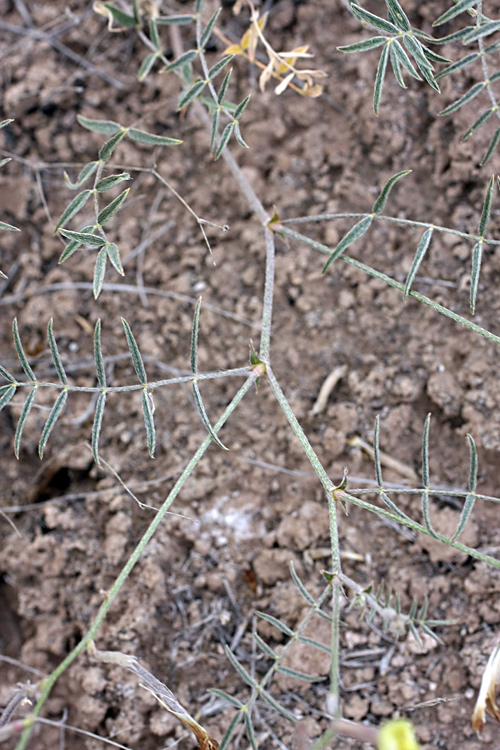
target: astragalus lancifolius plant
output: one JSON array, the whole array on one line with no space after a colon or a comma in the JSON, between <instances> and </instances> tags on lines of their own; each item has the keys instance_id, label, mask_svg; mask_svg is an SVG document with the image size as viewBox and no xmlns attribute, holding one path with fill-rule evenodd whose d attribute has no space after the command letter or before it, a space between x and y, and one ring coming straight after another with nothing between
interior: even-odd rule
<instances>
[{"instance_id":1,"label":"astragalus lancifolius plant","mask_svg":"<svg viewBox=\"0 0 500 750\"><path fill-rule=\"evenodd\" d=\"M2 260L2 448L4 455L1 572L3 671L1 739L15 747L163 747L195 738L201 748L377 745L381 750L442 746L475 748L471 703L495 632L498 559L495 472L500 444L495 416L497 405L496 178L478 165L496 158L495 103L490 100L463 128L470 100L494 96L495 72L483 66L495 53L496 23L480 3L460 3L437 14L433 3L385 3L382 10L353 3L237 3L230 8L206 3L98 3L61 10L14 3L0 24L8 48L4 127L7 186L2 217L5 239ZM478 730L495 701L484 685L473 724ZM496 671L495 650L486 677ZM461 146L455 133L470 135Z\"/></svg>"}]
</instances>

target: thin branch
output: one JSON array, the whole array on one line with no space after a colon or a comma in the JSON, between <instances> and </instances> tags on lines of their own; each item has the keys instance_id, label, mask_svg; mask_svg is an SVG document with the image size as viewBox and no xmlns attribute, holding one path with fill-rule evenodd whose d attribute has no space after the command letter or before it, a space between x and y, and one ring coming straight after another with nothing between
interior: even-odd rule
<instances>
[{"instance_id":1,"label":"thin branch","mask_svg":"<svg viewBox=\"0 0 500 750\"><path fill-rule=\"evenodd\" d=\"M279 230L292 238L299 239L303 239L303 236L288 229L288 225L316 222L320 222L341 219L358 219L372 216L373 220L397 224L403 226L417 227L428 229L432 228L434 231L453 235L471 241L478 241L480 237L469 233L465 233L457 230L431 223L383 215L374 215L366 213L351 213L323 214L280 220L282 225ZM495 246L500 245L500 240L496 240L491 238L484 238L483 243ZM331 254L332 250L330 247L329 251Z\"/></svg>"},{"instance_id":2,"label":"thin branch","mask_svg":"<svg viewBox=\"0 0 500 750\"><path fill-rule=\"evenodd\" d=\"M269 228L265 227L264 234L265 234L266 250L265 279L263 302L262 329L259 357L265 362L269 362L270 352L271 333L274 289L275 265L275 238L274 234Z\"/></svg>"},{"instance_id":3,"label":"thin branch","mask_svg":"<svg viewBox=\"0 0 500 750\"><path fill-rule=\"evenodd\" d=\"M32 290L10 295L0 299L0 306L15 304L40 295L62 291L77 289L92 291L93 285L89 282L72 282L68 283L59 283L38 287ZM185 303L196 304L197 299L190 296L166 291L152 287L140 288L134 285L115 283L104 283L102 287L103 291L133 294L140 295L142 291L149 295L154 295L179 301ZM257 322L253 322L243 317L224 310L205 301L204 308L217 314L254 329L260 330L261 324Z\"/></svg>"},{"instance_id":4,"label":"thin branch","mask_svg":"<svg viewBox=\"0 0 500 750\"><path fill-rule=\"evenodd\" d=\"M265 210L261 202L234 158L228 148L224 148L221 155L234 178L249 207L256 215L263 225L267 225L271 218ZM194 101L192 107L203 124L209 133L211 132L211 120L203 106L198 101Z\"/></svg>"},{"instance_id":5,"label":"thin branch","mask_svg":"<svg viewBox=\"0 0 500 750\"><path fill-rule=\"evenodd\" d=\"M144 383L139 383L123 386L108 386L104 389L100 386L76 386L53 382L36 380L36 387L41 388L52 387L62 392L73 393L77 392L84 393L119 393L137 391L142 392L144 389ZM196 377L197 380L207 380L219 378L234 377L248 377L251 368L247 367L235 368L223 371L213 371L209 373L199 373ZM148 381L147 385L148 391L171 385L193 382L193 374L189 375L155 381ZM16 382L16 387L23 387L34 388L34 383L29 381Z\"/></svg>"},{"instance_id":6,"label":"thin branch","mask_svg":"<svg viewBox=\"0 0 500 750\"><path fill-rule=\"evenodd\" d=\"M101 78L108 83L119 90L124 90L126 87L123 82L107 73L62 43L53 35L36 29L26 28L0 21L0 31L6 31L15 34L29 37L38 41L45 41L57 51L79 66Z\"/></svg>"},{"instance_id":7,"label":"thin branch","mask_svg":"<svg viewBox=\"0 0 500 750\"><path fill-rule=\"evenodd\" d=\"M115 599L151 539L187 480L192 473L212 442L212 437L208 435L190 460L143 536L108 592L94 620L84 637L44 682L41 696L33 710L32 717L38 717L57 680L95 638ZM256 374L252 373L238 391L213 427L215 434L219 431L229 418L246 394L252 387L256 378ZM25 750L33 729L29 726L23 733L18 744L17 750Z\"/></svg>"}]
</instances>

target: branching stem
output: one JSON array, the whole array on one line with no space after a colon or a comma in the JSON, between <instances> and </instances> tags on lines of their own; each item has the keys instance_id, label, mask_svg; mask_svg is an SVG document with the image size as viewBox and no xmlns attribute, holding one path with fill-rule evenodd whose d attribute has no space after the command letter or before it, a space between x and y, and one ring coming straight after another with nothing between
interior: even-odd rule
<instances>
[{"instance_id":1,"label":"branching stem","mask_svg":"<svg viewBox=\"0 0 500 750\"><path fill-rule=\"evenodd\" d=\"M103 388L100 386L70 386L59 383L42 381L37 381L30 382L17 382L16 385L20 387L24 386L41 388L46 387L54 388L60 391L65 390L69 392L106 393L118 393L144 390L144 384L138 383L125 386L107 386ZM196 376L198 380L208 380L220 378L239 376L248 376L250 371L249 367L243 367L225 371L216 371L209 373L200 373ZM151 390L175 384L193 382L193 374L156 381L148 381L146 389Z\"/></svg>"},{"instance_id":2,"label":"branching stem","mask_svg":"<svg viewBox=\"0 0 500 750\"><path fill-rule=\"evenodd\" d=\"M500 337L490 332L449 309L414 290L410 290L407 295L430 307L439 313L445 316L496 344L500 344ZM399 290L404 294L405 289L404 285L383 273L351 257L341 254L339 259L363 271L367 274L382 281L389 286ZM312 239L304 235L294 232L286 227L280 227L279 231L302 242L324 254L331 254L333 250L327 246ZM474 239L473 235L461 235L470 239ZM491 244L498 244L499 241L490 240Z\"/></svg>"},{"instance_id":3,"label":"branching stem","mask_svg":"<svg viewBox=\"0 0 500 750\"><path fill-rule=\"evenodd\" d=\"M275 237L273 232L266 227L264 228L266 248L265 284L263 300L262 328L260 349L259 356L264 362L269 363L273 304L275 265Z\"/></svg>"},{"instance_id":4,"label":"branching stem","mask_svg":"<svg viewBox=\"0 0 500 750\"><path fill-rule=\"evenodd\" d=\"M208 435L189 462L133 552L110 589L92 624L84 637L80 642L49 676L42 683L42 691L41 696L33 710L33 717L39 715L56 681L63 673L85 649L88 644L94 639L108 612L114 600L136 564L182 488L212 442L212 438ZM254 383L256 376L253 372L238 391L213 428L216 433L220 430ZM23 733L17 746L16 750L25 750L33 727L29 727Z\"/></svg>"},{"instance_id":5,"label":"branching stem","mask_svg":"<svg viewBox=\"0 0 500 750\"><path fill-rule=\"evenodd\" d=\"M298 421L270 367L267 367L267 376L270 386L292 429L299 441L316 474L324 487L328 504L333 577L332 584L332 637L330 681L330 691L337 714L340 715L339 692L339 639L340 617L340 585L339 576L341 572L341 565L338 532L337 505L332 493L334 486Z\"/></svg>"},{"instance_id":6,"label":"branching stem","mask_svg":"<svg viewBox=\"0 0 500 750\"><path fill-rule=\"evenodd\" d=\"M339 501L351 503L376 514L392 520L413 530L426 535L431 536L425 526L404 516L398 515L385 509L362 500L342 490L336 490L334 494ZM500 560L469 547L459 542L453 541L440 533L435 532L434 538L446 545L451 547L472 557L500 569Z\"/></svg>"}]
</instances>

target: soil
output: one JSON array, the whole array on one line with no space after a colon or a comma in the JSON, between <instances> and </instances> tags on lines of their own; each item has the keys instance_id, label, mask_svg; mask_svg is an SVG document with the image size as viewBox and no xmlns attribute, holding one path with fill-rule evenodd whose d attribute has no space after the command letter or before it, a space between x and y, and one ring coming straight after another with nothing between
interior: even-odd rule
<instances>
[{"instance_id":1,"label":"soil","mask_svg":"<svg viewBox=\"0 0 500 750\"><path fill-rule=\"evenodd\" d=\"M142 351L150 381L188 372L194 303L201 292L200 371L246 366L250 339L258 342L265 252L261 230L222 160L211 160L208 133L192 111L176 114L177 78L155 73L139 84L136 73L146 51L132 33L108 34L104 20L84 1L30 3L1 1L3 114L16 121L0 132L1 152L14 158L1 172L0 219L21 227L22 233L2 233L0 268L10 276L0 289L0 363L21 378L10 331L15 316L27 352L40 380L56 379L46 338L50 318L72 385L95 386L92 330L100 317L109 384L136 382L120 319L127 319ZM229 451L211 446L143 554L98 633L97 647L136 655L218 739L235 713L207 693L217 687L245 701L249 691L223 653L228 644L246 669L262 676L270 661L254 651L253 630L279 651L285 636L254 613L264 611L296 628L309 609L290 576L290 561L313 597L320 596L330 562L328 516L324 492L264 381L248 395L220 434ZM500 451L499 347L339 260L323 278L324 257L308 246L278 242L271 360L281 386L321 461L335 482L349 465L349 487L365 487L374 474L370 456L347 442L357 435L371 444L375 417L380 416L382 450L420 476L422 434L426 415L431 412L431 479L434 487L466 488L469 456L466 433L473 435L479 452L479 493L496 495ZM42 392L26 426L18 462L12 443L22 404L20 392L0 415L0 493L4 513L0 518L0 704L6 705L17 684L50 673L77 643L155 513L128 495L125 484L144 505L159 507L206 434L187 386L173 386L155 391L157 446L155 461L149 459L139 397L109 396L100 445L107 466L97 468L88 449L95 405L86 393L71 394L40 463L36 448L54 393ZM266 209L284 218L324 213L369 211L386 179L405 168L413 170L393 190L385 213L476 233L489 175L499 168L496 154L484 170L479 165L493 132L488 123L464 144L459 139L477 117L475 107L460 109L452 119L436 115L470 86L477 68L441 80L442 96L413 79L404 92L388 73L378 118L372 112L372 92L377 53L342 55L335 47L367 37L341 0L283 1L269 4L268 38L280 49L310 43L316 67L326 71L325 95L315 100L258 91L253 70L242 60L235 61L230 93L236 102L253 91L241 128L249 149L230 147ZM339 520L344 573L364 586L383 584L400 596L403 612L428 598L430 618L457 620L455 625L437 629L441 644L424 635L421 649L411 635L399 641L342 599L341 697L345 718L376 725L391 717L408 716L423 748L476 750L484 745L469 726L475 695L500 622L500 571L353 506ZM195 746L191 734L139 687L137 678L117 666L97 665L82 655L58 681L42 715L65 726L38 725L29 747L88 750L106 747L104 737L140 750ZM160 150L123 142L114 161L132 174L130 199L111 226L124 259L125 279L108 270L104 293L94 302L91 288L93 264L83 251L58 266L62 244L52 229L71 197L62 172L75 179L82 165L93 159L104 138L78 126L78 113L183 139L183 146ZM413 288L468 317L471 243L443 234L435 236ZM307 743L324 732L329 655L300 643L286 665L324 678L311 686L281 673L270 690L277 701L306 720ZM409 271L421 231L380 222L348 253L401 281ZM475 322L494 333L498 331L500 261L493 250L484 250ZM497 557L500 547L496 504L478 501L463 537L464 543ZM259 748L292 747L295 728L265 704L260 705L254 728ZM210 420L215 421L242 381L230 377L200 384ZM432 524L445 534L456 526L461 505L447 497L431 501ZM449 3L404 2L413 25L426 31ZM157 169L199 216L231 231L208 227L212 257L190 212L149 172L155 161ZM310 235L334 248L353 220L306 225ZM323 381L338 366L346 367L323 412L311 413ZM234 42L244 33L246 14L235 17L226 4L219 25ZM317 617L307 633L327 644L330 625ZM421 520L420 502L411 497L400 500L404 511ZM482 739L494 747L499 727L489 720ZM498 232L500 213L495 195L488 235ZM385 468L384 481L405 484L401 472ZM336 737L331 747L358 748L356 741ZM189 13L190 3L170 3L169 10ZM223 45L214 39L211 59L217 60Z\"/></svg>"}]
</instances>

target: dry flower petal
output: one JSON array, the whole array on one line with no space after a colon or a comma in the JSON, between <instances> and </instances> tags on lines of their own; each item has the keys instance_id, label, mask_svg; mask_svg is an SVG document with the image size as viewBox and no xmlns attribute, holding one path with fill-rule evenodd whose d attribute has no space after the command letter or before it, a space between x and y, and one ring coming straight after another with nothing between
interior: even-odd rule
<instances>
[{"instance_id":1,"label":"dry flower petal","mask_svg":"<svg viewBox=\"0 0 500 750\"><path fill-rule=\"evenodd\" d=\"M485 723L485 716L487 711L493 717L500 721L500 710L496 703L495 689L498 676L500 669L500 637L497 636L494 648L488 660L482 679L480 690L473 713L472 722L472 726L475 731L481 733Z\"/></svg>"},{"instance_id":2,"label":"dry flower petal","mask_svg":"<svg viewBox=\"0 0 500 750\"><path fill-rule=\"evenodd\" d=\"M294 76L294 73L292 72L282 80L280 84L275 88L275 93L276 95L280 95L287 88L289 84L292 80Z\"/></svg>"}]
</instances>

